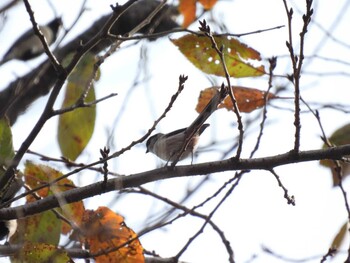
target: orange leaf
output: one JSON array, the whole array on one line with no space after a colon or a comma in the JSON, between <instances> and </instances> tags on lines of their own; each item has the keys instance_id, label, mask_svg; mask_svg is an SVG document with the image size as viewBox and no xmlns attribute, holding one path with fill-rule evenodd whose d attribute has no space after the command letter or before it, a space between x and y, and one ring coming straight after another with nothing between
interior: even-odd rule
<instances>
[{"instance_id":1,"label":"orange leaf","mask_svg":"<svg viewBox=\"0 0 350 263\"><path fill-rule=\"evenodd\" d=\"M235 98L237 102L238 107L241 112L245 112L247 113L264 106L265 104L265 100L264 98L266 93L257 89L250 88L238 86L232 86L232 91ZM216 87L211 87L201 91L196 108L196 111L200 113L208 103L213 96L214 96L217 89ZM224 100L217 108L225 108L228 110L233 110L233 105L230 97L228 95ZM268 93L268 99L276 98L273 93Z\"/></svg>"},{"instance_id":2,"label":"orange leaf","mask_svg":"<svg viewBox=\"0 0 350 263\"><path fill-rule=\"evenodd\" d=\"M90 248L90 252L93 254L103 252L101 255L95 257L97 263L108 262L131 263L139 263L144 262L143 249L134 231L126 226L123 217L115 213L106 207L99 207L96 211L86 210L82 220L82 232Z\"/></svg>"},{"instance_id":3,"label":"orange leaf","mask_svg":"<svg viewBox=\"0 0 350 263\"><path fill-rule=\"evenodd\" d=\"M210 9L216 4L217 0L198 0L198 2L202 4L204 8L204 9L208 10Z\"/></svg>"},{"instance_id":4,"label":"orange leaf","mask_svg":"<svg viewBox=\"0 0 350 263\"><path fill-rule=\"evenodd\" d=\"M178 6L179 11L184 17L183 25L181 25L185 28L187 27L195 20L196 16L196 4L197 0L180 0L179 7Z\"/></svg>"}]
</instances>

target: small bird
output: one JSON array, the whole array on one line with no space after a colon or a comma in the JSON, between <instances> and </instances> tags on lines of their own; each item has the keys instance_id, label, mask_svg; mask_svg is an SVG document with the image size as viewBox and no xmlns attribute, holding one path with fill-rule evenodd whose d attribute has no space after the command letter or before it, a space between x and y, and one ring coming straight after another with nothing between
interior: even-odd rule
<instances>
[{"instance_id":1,"label":"small bird","mask_svg":"<svg viewBox=\"0 0 350 263\"><path fill-rule=\"evenodd\" d=\"M167 134L159 133L152 136L147 140L146 145L147 148L146 153L151 152L160 158L168 162L171 161L174 165L178 161L182 160L192 155L195 150L200 136L209 125L204 123L210 116L218 107L218 106L227 95L228 93L228 88L222 85L221 89L217 91L202 111L192 123L186 128L176 130ZM181 154L182 149L185 151ZM184 145L186 147L183 149ZM187 143L187 145L183 144Z\"/></svg>"},{"instance_id":2,"label":"small bird","mask_svg":"<svg viewBox=\"0 0 350 263\"><path fill-rule=\"evenodd\" d=\"M40 55L44 52L44 48L38 36L34 33L33 29L30 29L17 39L11 47L6 53L3 57L2 62L1 60L0 65L4 64L10 60L15 59L26 61L36 57ZM59 29L62 25L62 19L60 18L56 18L46 25L39 27L41 31L45 37L48 45L52 44L56 41Z\"/></svg>"},{"instance_id":3,"label":"small bird","mask_svg":"<svg viewBox=\"0 0 350 263\"><path fill-rule=\"evenodd\" d=\"M180 157L178 155L182 149L183 145L188 137L187 130L187 128L180 129L166 134L160 133L154 135L149 138L146 143L147 151L145 152L152 152L157 156L165 161L169 162L174 162L178 158L178 162L192 155L197 147L198 141L200 136L209 125L210 124L203 124L194 135L190 139L187 146L184 151Z\"/></svg>"}]
</instances>

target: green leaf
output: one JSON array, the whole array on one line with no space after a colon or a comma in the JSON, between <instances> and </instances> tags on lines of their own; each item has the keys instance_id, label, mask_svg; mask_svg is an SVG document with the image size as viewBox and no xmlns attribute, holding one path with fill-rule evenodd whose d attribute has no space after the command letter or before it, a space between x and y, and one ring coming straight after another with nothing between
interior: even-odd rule
<instances>
[{"instance_id":1,"label":"green leaf","mask_svg":"<svg viewBox=\"0 0 350 263\"><path fill-rule=\"evenodd\" d=\"M261 61L260 53L234 38L224 36L222 37L214 37L216 43L219 49L222 45L224 56L226 66L231 77L237 77L235 78L246 77L260 76L266 73L263 65L255 67L248 62L250 60ZM173 39L171 40L179 49L194 65L205 73L212 74L219 76L226 76L219 56L214 48L212 48L212 44L209 38L204 36L197 36L192 34L188 34L178 39Z\"/></svg>"},{"instance_id":2,"label":"green leaf","mask_svg":"<svg viewBox=\"0 0 350 263\"><path fill-rule=\"evenodd\" d=\"M28 242L40 242L54 245L58 245L60 239L61 227L61 220L51 211L47 211L36 215L27 217L23 219L18 219L17 224L17 231L15 235L11 241L12 244L22 243L23 241Z\"/></svg>"},{"instance_id":3,"label":"green leaf","mask_svg":"<svg viewBox=\"0 0 350 263\"><path fill-rule=\"evenodd\" d=\"M8 120L5 118L1 118L0 121L0 167L7 166L8 162L10 162L14 156L14 152L12 140L12 134L10 126ZM3 169L0 169L0 178L4 173Z\"/></svg>"},{"instance_id":4,"label":"green leaf","mask_svg":"<svg viewBox=\"0 0 350 263\"><path fill-rule=\"evenodd\" d=\"M71 189L75 187L74 183L67 178L62 178L63 175L62 172L56 170L48 166L44 165L37 165L31 162L26 162L25 164L24 177L26 185L33 189L43 185L45 183L51 183L50 186L41 189L35 192L36 196L44 198L50 195L57 195L63 192ZM78 201L70 204L61 205L61 208L57 208L58 212L71 222L73 222L79 226L85 209L82 201ZM61 233L66 234L71 230L71 226L66 223L67 222L61 221L58 223L48 216L44 218L35 218L32 220L46 220L45 224L51 222L56 226L47 226L48 229L54 229L55 233L51 234L54 236L59 236L59 228L62 224ZM31 195L26 196L27 202L31 202L36 200ZM54 183L49 182L56 181L56 180L58 179L60 180ZM40 239L38 240L30 240L33 241L43 241ZM46 241L46 243L52 243L47 241ZM52 212L50 214L54 215Z\"/></svg>"},{"instance_id":5,"label":"green leaf","mask_svg":"<svg viewBox=\"0 0 350 263\"><path fill-rule=\"evenodd\" d=\"M90 107L78 108L59 116L58 135L58 141L63 156L71 160L75 160L82 152L90 140L94 130L96 111L95 105ZM93 66L95 62L95 56L91 54L86 54L69 77L64 100L61 108L66 108L76 104L88 85L93 82L91 79L93 72ZM87 103L95 100L95 91L92 83L91 87L86 97L85 102Z\"/></svg>"},{"instance_id":6,"label":"green leaf","mask_svg":"<svg viewBox=\"0 0 350 263\"><path fill-rule=\"evenodd\" d=\"M47 244L58 245L60 238L62 222L53 211L49 210L35 215L20 219L17 220L18 225L16 233L10 240L12 244L20 244L24 242L44 243ZM50 182L59 177L63 174L47 166L34 164L30 162L26 162L25 164L24 175L25 183L31 190L46 183ZM57 184L64 184L60 181L41 189L34 193L36 197L43 198L55 194L59 194L59 190L55 190L60 186ZM27 204L36 200L33 195L26 195Z\"/></svg>"},{"instance_id":7,"label":"green leaf","mask_svg":"<svg viewBox=\"0 0 350 263\"><path fill-rule=\"evenodd\" d=\"M347 124L342 127L338 129L330 136L329 141L333 144L337 146L342 145L349 144L350 142L350 124Z\"/></svg>"}]
</instances>

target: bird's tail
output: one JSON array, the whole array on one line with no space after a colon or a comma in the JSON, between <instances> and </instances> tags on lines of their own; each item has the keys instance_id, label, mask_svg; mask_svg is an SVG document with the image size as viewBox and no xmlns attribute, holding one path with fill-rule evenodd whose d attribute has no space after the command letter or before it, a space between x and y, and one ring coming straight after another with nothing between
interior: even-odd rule
<instances>
[{"instance_id":1,"label":"bird's tail","mask_svg":"<svg viewBox=\"0 0 350 263\"><path fill-rule=\"evenodd\" d=\"M218 90L203 110L187 129L186 132L189 137L192 137L198 131L200 135L209 125L210 124L203 124L217 108L218 106L228 94L228 88L222 85L220 90Z\"/></svg>"},{"instance_id":2,"label":"bird's tail","mask_svg":"<svg viewBox=\"0 0 350 263\"><path fill-rule=\"evenodd\" d=\"M206 128L210 126L210 124L204 124L199 128L198 133L200 135L203 133Z\"/></svg>"}]
</instances>

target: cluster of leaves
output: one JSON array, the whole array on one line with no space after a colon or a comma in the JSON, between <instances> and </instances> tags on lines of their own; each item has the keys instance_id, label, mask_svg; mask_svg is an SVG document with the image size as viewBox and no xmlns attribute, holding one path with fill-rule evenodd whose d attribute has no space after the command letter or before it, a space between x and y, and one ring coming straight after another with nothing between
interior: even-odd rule
<instances>
[{"instance_id":1,"label":"cluster of leaves","mask_svg":"<svg viewBox=\"0 0 350 263\"><path fill-rule=\"evenodd\" d=\"M83 108L76 108L77 104L83 97L85 103L96 101L93 83L90 83L91 77L95 73L91 65L95 63L95 58L92 54L87 54L70 75L62 107L62 109L72 107L73 110L59 116L58 137L58 141L63 156L74 161L83 151L90 139L93 133L96 114L96 109L95 105ZM214 39L218 46L224 47L223 50L227 70L231 77L239 78L244 77L256 77L266 74L263 64L255 68L249 61L261 61L261 57L259 52L234 38L223 35L224 36L215 36ZM218 76L225 76L225 72L220 61L218 53L211 47L211 43L209 38L203 35L188 34L178 39L171 39L172 43L177 46L190 62L204 73L211 74ZM265 92L253 88L237 87L231 87L240 111L245 112L249 112L264 106L266 102ZM212 87L206 89L201 92L196 110L200 112L210 100L213 97L216 87ZM233 110L232 100L228 96L218 108L225 108L229 110ZM216 1L201 1L206 10L213 7ZM179 10L189 10L188 4L192 1L182 1L179 6ZM272 93L268 93L268 99L276 98ZM189 15L186 12L182 14L186 17ZM196 0L192 4L196 5ZM98 80L97 76L94 80Z\"/></svg>"},{"instance_id":2,"label":"cluster of leaves","mask_svg":"<svg viewBox=\"0 0 350 263\"><path fill-rule=\"evenodd\" d=\"M144 262L143 249L134 232L126 226L122 217L105 207L100 207L96 211L86 210L82 201L66 205L65 200L60 200L61 205L58 209L46 211L35 215L26 217L18 220L18 229L9 241L12 245L21 244L22 249L12 257L12 262L63 262L71 260L69 254L59 246L61 234L66 235L73 231L74 241L79 243L82 247L89 248L90 254L98 262L109 262L118 258L117 262ZM92 66L95 62L95 57L88 53L83 58L68 78L64 99L61 109L62 113L59 117L58 134L58 141L63 157L70 160L76 160L89 142L94 130L96 111L96 106L90 103L96 100L92 79L97 80L96 73ZM59 199L60 193L77 187L72 181L67 178L59 171L47 166L26 162L23 174L24 182L27 189L33 189L30 194L26 196L26 203L31 203L37 200L53 195ZM216 53L212 51L207 38L203 36L187 35L179 39L173 41L193 64L200 68L203 72L218 75L224 75ZM216 41L227 48L225 55L227 65L230 73L234 72L236 77L258 76L264 73L263 65L254 69L245 59L260 59L259 53L234 39L229 39L225 37L215 37ZM249 112L264 105L266 101L264 92L255 89L239 87L231 87L241 111ZM5 168L14 156L11 131L6 119L2 119L0 125L0 150L1 163ZM198 113L206 106L215 93L217 87L212 87L201 92L197 108ZM229 110L233 109L232 102L228 96L220 106ZM274 94L269 94L270 99L274 98Z\"/></svg>"},{"instance_id":3,"label":"cluster of leaves","mask_svg":"<svg viewBox=\"0 0 350 263\"><path fill-rule=\"evenodd\" d=\"M96 262L113 262L118 258L117 262L134 263L144 262L143 249L135 233L131 229L127 227L122 216L115 213L106 207L100 207L94 211L85 209L82 201L69 204L65 204L65 200L61 200L61 204L60 208L43 212L38 214L17 220L18 227L16 233L9 239L12 245L21 245L22 247L12 258L12 262L68 262L70 259L69 254L58 246L61 238L61 234L66 235L74 231L70 238L79 243L81 247L89 248L91 257L94 257ZM27 162L24 171L24 179L26 187L33 189L39 189L31 194L26 196L26 203L30 203L42 198L54 195L59 198L60 193L76 187L72 181L64 177L62 173L50 167Z\"/></svg>"},{"instance_id":4,"label":"cluster of leaves","mask_svg":"<svg viewBox=\"0 0 350 263\"><path fill-rule=\"evenodd\" d=\"M126 226L122 217L105 207L100 207L95 211L85 210L83 201L67 204L64 200L60 200L61 205L58 209L46 211L35 215L22 218L17 220L17 230L9 241L12 245L21 245L21 249L10 258L14 262L67 262L71 260L68 252L58 246L62 234L66 235L74 231L73 236L79 236L73 240L79 242L80 246L88 247L96 262L112 262L116 259L120 262L144 262L143 249L134 232ZM58 127L58 140L63 157L73 161L81 154L93 134L96 112L96 106L88 103L96 101L93 84L89 83L94 73L93 66L96 57L87 53L69 77L67 85ZM23 174L19 171L18 175L23 179L27 190L31 190L31 194L26 195L26 204L54 195L59 198L60 193L78 187L60 172L48 166L26 162ZM2 118L0 122L0 163L2 167L7 167L14 155L11 128L6 118ZM1 176L6 170L1 170Z\"/></svg>"},{"instance_id":5,"label":"cluster of leaves","mask_svg":"<svg viewBox=\"0 0 350 263\"><path fill-rule=\"evenodd\" d=\"M249 61L260 61L261 57L259 52L234 38L225 36L215 36L213 39L218 46L222 47L221 52L222 50L227 72L232 77L238 78L247 77L256 77L266 74L263 64L255 68ZM211 47L212 45L210 39L203 35L197 35L189 34L177 39L172 39L172 41L192 64L205 73L225 77L225 69L220 61L220 57L217 51ZM256 109L263 107L269 99L276 99L275 95L269 92L268 94L257 89L245 87L232 86L231 88L239 109L242 112L250 112ZM218 87L210 87L201 91L196 109L196 111L200 113L214 95ZM228 110L234 110L231 98L228 95L218 108L225 108ZM267 99L265 98L267 94Z\"/></svg>"},{"instance_id":6,"label":"cluster of leaves","mask_svg":"<svg viewBox=\"0 0 350 263\"><path fill-rule=\"evenodd\" d=\"M88 248L97 262L108 262L112 258L118 258L118 262L144 262L143 249L134 232L125 225L123 218L105 207L101 207L94 211L86 210L82 201L70 204L65 204L65 200L60 200L61 205L59 209L47 211L18 220L18 228L15 234L10 239L10 244L23 244L23 248L11 258L15 262L43 262L53 260L57 262L70 260L66 251L59 248L60 234L68 235L72 230L80 237L75 239L83 246ZM69 77L59 118L58 135L58 141L63 157L70 160L76 160L83 151L93 134L96 112L96 106L88 104L96 100L94 89L90 79L97 80L96 74L92 66L95 61L94 55L86 54ZM26 204L53 195L59 199L60 193L77 187L72 181L68 179L60 172L50 167L27 162L23 174L24 181L27 189L34 189L31 194L26 196ZM217 59L215 52L204 46L209 45L205 37L188 35L172 42L196 65L201 65L206 68L199 68L206 73L219 75L224 73L214 61ZM242 60L246 58L255 58L260 59L257 52L236 40L217 37L216 40L225 44L230 52L226 55L230 73L235 71L236 77L254 76L263 74L263 67L255 68ZM232 91L237 98L240 110L248 112L264 105L265 101L265 93L254 89L239 87L232 87ZM14 155L10 125L3 119L0 126L0 150L1 162L5 167ZM217 88L213 87L202 91L197 108L199 113L208 103ZM232 101L227 97L220 106L232 110ZM199 45L204 49L200 55L191 48ZM187 47L181 47L184 42L191 44ZM208 61L208 56L213 57L213 62ZM269 98L275 97L271 93Z\"/></svg>"}]
</instances>

